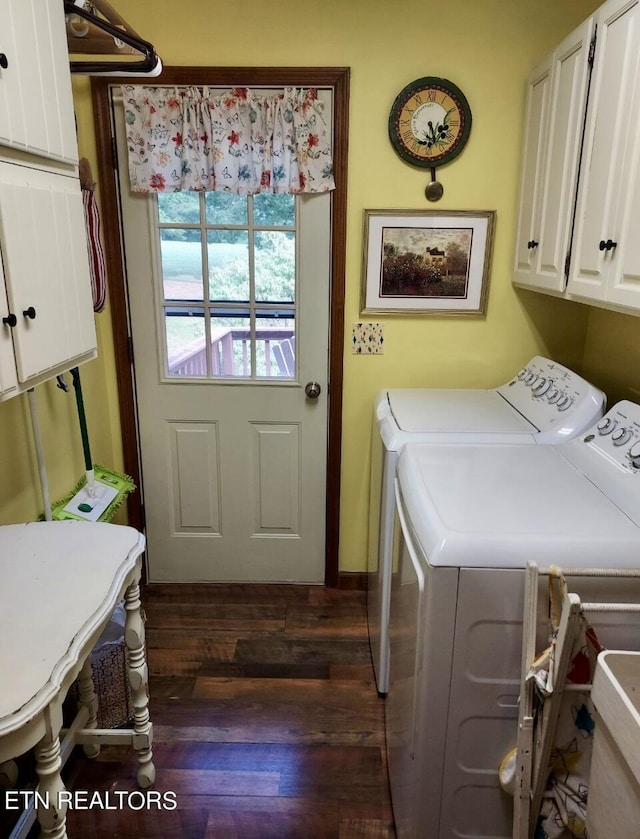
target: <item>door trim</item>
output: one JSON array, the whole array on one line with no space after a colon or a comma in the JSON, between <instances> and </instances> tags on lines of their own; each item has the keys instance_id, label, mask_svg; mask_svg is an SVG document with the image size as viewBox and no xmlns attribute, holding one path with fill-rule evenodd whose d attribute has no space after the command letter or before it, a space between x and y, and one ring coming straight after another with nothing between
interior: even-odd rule
<instances>
[{"instance_id":1,"label":"door trim","mask_svg":"<svg viewBox=\"0 0 640 839\"><path fill-rule=\"evenodd\" d=\"M349 68L318 68L184 67L168 67L155 79L128 77L125 84L240 86L253 87L333 87L334 175L336 187L332 194L331 223L331 273L329 327L328 441L327 447L325 585L337 588L339 584L339 535L343 373L348 148ZM109 295L122 432L124 467L136 484L140 486L139 444L138 440L129 320L120 221L114 145L112 138L110 87L124 82L103 77L92 77L91 84L102 214L102 232L108 273ZM128 521L139 530L144 530L144 515L140 492L135 492L128 497Z\"/></svg>"}]
</instances>

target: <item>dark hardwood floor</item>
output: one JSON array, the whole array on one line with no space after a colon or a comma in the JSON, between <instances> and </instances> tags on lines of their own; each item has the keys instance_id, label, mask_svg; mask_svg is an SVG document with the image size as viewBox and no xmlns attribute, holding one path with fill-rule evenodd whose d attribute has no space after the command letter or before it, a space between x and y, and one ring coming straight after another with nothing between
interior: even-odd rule
<instances>
[{"instance_id":1,"label":"dark hardwood floor","mask_svg":"<svg viewBox=\"0 0 640 839\"><path fill-rule=\"evenodd\" d=\"M375 691L367 634L365 593L303 586L201 585L152 585L144 588L152 718L154 725L154 760L157 770L155 790L175 792L177 807L173 810L75 810L68 813L69 839L117 837L207 839L391 839L395 837L389 796L384 744L384 704ZM135 753L123 747L106 747L96 760L73 756L66 785L77 790L135 790Z\"/></svg>"}]
</instances>

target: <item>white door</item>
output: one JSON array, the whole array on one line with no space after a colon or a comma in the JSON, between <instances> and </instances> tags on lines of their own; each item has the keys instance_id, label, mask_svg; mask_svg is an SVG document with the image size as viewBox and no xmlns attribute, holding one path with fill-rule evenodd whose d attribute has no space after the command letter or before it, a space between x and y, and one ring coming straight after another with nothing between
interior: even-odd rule
<instances>
[{"instance_id":1,"label":"white door","mask_svg":"<svg viewBox=\"0 0 640 839\"><path fill-rule=\"evenodd\" d=\"M122 218L131 322L150 581L324 581L328 342L330 266L330 195L244 197L215 192L135 196L129 192L121 108L116 108ZM309 399L304 385L317 382L321 395Z\"/></svg>"}]
</instances>

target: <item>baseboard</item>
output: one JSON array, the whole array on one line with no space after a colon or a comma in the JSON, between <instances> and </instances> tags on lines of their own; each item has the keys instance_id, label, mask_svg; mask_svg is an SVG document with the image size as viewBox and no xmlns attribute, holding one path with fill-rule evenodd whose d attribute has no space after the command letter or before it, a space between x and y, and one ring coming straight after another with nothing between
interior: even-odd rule
<instances>
[{"instance_id":1,"label":"baseboard","mask_svg":"<svg viewBox=\"0 0 640 839\"><path fill-rule=\"evenodd\" d=\"M338 577L338 584L336 588L348 590L359 590L366 591L368 574L365 572L339 572Z\"/></svg>"}]
</instances>

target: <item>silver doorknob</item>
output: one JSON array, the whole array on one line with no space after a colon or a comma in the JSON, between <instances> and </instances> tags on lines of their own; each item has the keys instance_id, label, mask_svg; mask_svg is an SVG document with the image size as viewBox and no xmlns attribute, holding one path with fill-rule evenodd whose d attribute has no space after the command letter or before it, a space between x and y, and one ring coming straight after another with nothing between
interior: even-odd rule
<instances>
[{"instance_id":1,"label":"silver doorknob","mask_svg":"<svg viewBox=\"0 0 640 839\"><path fill-rule=\"evenodd\" d=\"M319 383L314 381L306 383L305 389L305 393L308 398L314 400L318 398L321 392L321 387Z\"/></svg>"}]
</instances>

